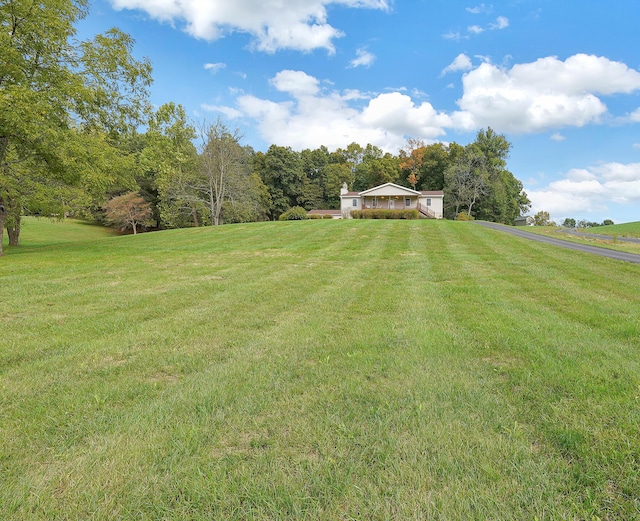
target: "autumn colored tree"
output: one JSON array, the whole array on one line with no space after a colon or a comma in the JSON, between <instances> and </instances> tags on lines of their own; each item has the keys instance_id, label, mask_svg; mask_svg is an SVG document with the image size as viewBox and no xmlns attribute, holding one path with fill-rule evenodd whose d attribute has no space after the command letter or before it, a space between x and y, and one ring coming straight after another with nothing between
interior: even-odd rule
<instances>
[{"instance_id":1,"label":"autumn colored tree","mask_svg":"<svg viewBox=\"0 0 640 521\"><path fill-rule=\"evenodd\" d=\"M407 142L407 147L399 151L399 168L403 171L408 173L407 180L415 190L420 177L421 170L423 163L425 149L425 145L423 141L418 139L409 139Z\"/></svg>"},{"instance_id":2,"label":"autumn colored tree","mask_svg":"<svg viewBox=\"0 0 640 521\"><path fill-rule=\"evenodd\" d=\"M131 192L126 194L113 198L106 203L103 207L107 223L124 231L131 228L136 235L138 226L144 226L149 224L152 214L151 204L147 202L137 192Z\"/></svg>"}]
</instances>

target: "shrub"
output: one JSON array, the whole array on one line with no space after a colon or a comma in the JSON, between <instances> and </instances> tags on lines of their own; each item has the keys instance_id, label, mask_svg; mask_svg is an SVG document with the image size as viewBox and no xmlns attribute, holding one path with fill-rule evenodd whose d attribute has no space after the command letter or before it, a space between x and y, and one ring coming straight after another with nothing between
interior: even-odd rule
<instances>
[{"instance_id":1,"label":"shrub","mask_svg":"<svg viewBox=\"0 0 640 521\"><path fill-rule=\"evenodd\" d=\"M307 217L307 211L303 208L298 206L294 206L280 215L279 219L280 221L293 220L305 220Z\"/></svg>"},{"instance_id":2,"label":"shrub","mask_svg":"<svg viewBox=\"0 0 640 521\"><path fill-rule=\"evenodd\" d=\"M329 215L323 215L322 218L325 219L333 219L333 216Z\"/></svg>"},{"instance_id":3,"label":"shrub","mask_svg":"<svg viewBox=\"0 0 640 521\"><path fill-rule=\"evenodd\" d=\"M459 212L457 215L455 220L462 221L469 221L474 220L474 217L473 216L469 216L466 212Z\"/></svg>"},{"instance_id":4,"label":"shrub","mask_svg":"<svg viewBox=\"0 0 640 521\"><path fill-rule=\"evenodd\" d=\"M365 209L363 210L351 210L351 217L354 219L418 219L419 215L417 210L399 210L377 209Z\"/></svg>"},{"instance_id":5,"label":"shrub","mask_svg":"<svg viewBox=\"0 0 640 521\"><path fill-rule=\"evenodd\" d=\"M307 214L306 217L306 219L311 219L309 220L316 219L322 219L326 216L315 214Z\"/></svg>"}]
</instances>

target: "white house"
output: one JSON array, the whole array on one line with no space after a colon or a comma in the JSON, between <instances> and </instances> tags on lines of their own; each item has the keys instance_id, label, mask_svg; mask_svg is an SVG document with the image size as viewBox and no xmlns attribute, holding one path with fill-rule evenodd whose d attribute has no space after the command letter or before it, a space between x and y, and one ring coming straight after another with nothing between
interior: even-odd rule
<instances>
[{"instance_id":1,"label":"white house","mask_svg":"<svg viewBox=\"0 0 640 521\"><path fill-rule=\"evenodd\" d=\"M391 183L387 183L361 192L349 192L345 183L342 188L340 196L341 204L341 213L343 218L351 218L351 210L374 209L389 209L393 210L416 209L423 217L443 219L443 201L444 193L440 191L418 191Z\"/></svg>"}]
</instances>

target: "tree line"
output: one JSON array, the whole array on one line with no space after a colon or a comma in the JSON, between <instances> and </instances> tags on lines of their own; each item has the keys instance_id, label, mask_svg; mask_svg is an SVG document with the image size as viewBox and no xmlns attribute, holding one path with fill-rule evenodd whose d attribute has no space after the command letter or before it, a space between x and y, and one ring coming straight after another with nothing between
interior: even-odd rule
<instances>
[{"instance_id":1,"label":"tree line","mask_svg":"<svg viewBox=\"0 0 640 521\"><path fill-rule=\"evenodd\" d=\"M87 0L48 0L39 4L26 0L8 0L0 6L0 53L4 58L0 64L0 231L6 228L11 246L19 243L21 215L66 216L90 218L123 228L174 228L276 219L290 208L319 209L338 208L340 188L344 183L357 192L389 181L419 190L444 190L445 218L472 217L509 224L531 206L520 181L505 166L512 145L490 128L479 131L474 142L465 146L456 143L427 145L411 138L396 156L370 144L363 146L353 143L332 152L325 147L297 151L273 144L264 153L242 145L242 132L221 121L193 123L179 104L168 103L153 111L148 101L148 89L152 82L151 65L145 60L137 60L132 56L133 40L115 28L88 41L75 41L75 25L87 14Z\"/></svg>"}]
</instances>

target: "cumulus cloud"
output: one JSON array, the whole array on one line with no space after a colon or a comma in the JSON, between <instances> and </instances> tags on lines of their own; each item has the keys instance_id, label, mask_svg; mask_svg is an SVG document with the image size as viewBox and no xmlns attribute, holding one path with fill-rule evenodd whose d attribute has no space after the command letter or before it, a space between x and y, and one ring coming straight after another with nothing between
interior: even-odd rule
<instances>
[{"instance_id":1,"label":"cumulus cloud","mask_svg":"<svg viewBox=\"0 0 640 521\"><path fill-rule=\"evenodd\" d=\"M555 133L550 136L550 139L557 142L561 142L566 140L566 137L559 133Z\"/></svg>"},{"instance_id":2,"label":"cumulus cloud","mask_svg":"<svg viewBox=\"0 0 640 521\"><path fill-rule=\"evenodd\" d=\"M182 25L185 31L194 37L211 41L221 38L233 32L243 32L253 36L255 47L260 51L274 52L280 49L289 49L307 51L322 48L334 53L333 40L341 36L341 32L328 23L327 4L338 4L352 8L366 8L387 10L389 6L388 0L293 0L286 2L278 2L258 0L154 0L110 0L116 10L131 9L144 11L151 17L159 21Z\"/></svg>"},{"instance_id":3,"label":"cumulus cloud","mask_svg":"<svg viewBox=\"0 0 640 521\"><path fill-rule=\"evenodd\" d=\"M271 85L279 91L290 95L290 100L277 102L250 95L242 95L237 98L237 109L220 107L202 107L220 111L226 110L230 113L235 109L245 117L256 120L262 137L267 142L290 146L295 149L313 148L322 145L332 148L343 147L352 142L373 144L394 153L405 144L407 137L417 136L426 140L433 140L445 134L445 128L453 125L451 118L443 112L438 112L429 102L415 103L409 95L399 92L368 94L353 89L341 91L322 88L320 80L301 71L284 70L278 73L271 81Z\"/></svg>"},{"instance_id":4,"label":"cumulus cloud","mask_svg":"<svg viewBox=\"0 0 640 521\"><path fill-rule=\"evenodd\" d=\"M285 100L273 101L242 93L237 94L234 107L207 107L234 116L255 120L265 142L288 145L298 149L319 146L340 147L353 141L363 144L371 143L393 153L410 137L431 141L443 138L450 129L472 132L488 126L499 132L536 133L567 127L578 127L598 122L608 109L600 96L629 93L640 90L640 73L620 63L593 56L577 55L562 61L554 57L540 59L535 62L516 65L508 69L485 62L463 74L463 93L458 102L459 110L451 112L440 110L427 101L416 101L425 95L399 88L381 93L372 93L351 89L338 90L325 80L321 80L302 71L282 70L270 80L271 86L285 96ZM464 54L457 56L447 70L464 69L470 66L470 60ZM565 138L558 130L549 137L557 142ZM605 175L591 168L594 174Z\"/></svg>"},{"instance_id":5,"label":"cumulus cloud","mask_svg":"<svg viewBox=\"0 0 640 521\"><path fill-rule=\"evenodd\" d=\"M526 191L532 203L532 213L542 210L549 211L551 215L576 216L583 214L604 213L610 211L610 205L636 205L640 203L640 163L621 164L614 162L581 169L572 169L561 178L538 190Z\"/></svg>"},{"instance_id":6,"label":"cumulus cloud","mask_svg":"<svg viewBox=\"0 0 640 521\"><path fill-rule=\"evenodd\" d=\"M376 59L375 55L369 52L365 49L357 49L356 53L356 57L350 63L350 68L355 68L361 66L370 67Z\"/></svg>"},{"instance_id":7,"label":"cumulus cloud","mask_svg":"<svg viewBox=\"0 0 640 521\"><path fill-rule=\"evenodd\" d=\"M205 64L204 65L204 69L209 71L214 74L227 67L225 63L207 63Z\"/></svg>"},{"instance_id":8,"label":"cumulus cloud","mask_svg":"<svg viewBox=\"0 0 640 521\"><path fill-rule=\"evenodd\" d=\"M463 71L472 69L472 64L471 60L468 56L461 52L453 61L453 62L443 69L440 76L443 76L450 72Z\"/></svg>"},{"instance_id":9,"label":"cumulus cloud","mask_svg":"<svg viewBox=\"0 0 640 521\"><path fill-rule=\"evenodd\" d=\"M532 63L518 64L507 70L486 62L463 76L463 95L458 104L462 111L472 118L472 127L478 128L489 125L501 131L522 132L539 132L556 127L569 126L581 127L589 123L598 122L607 111L606 104L596 95L609 95L619 93L630 93L640 89L640 72L629 68L625 64L590 55L579 54L562 61L555 57L542 58Z\"/></svg>"}]
</instances>

